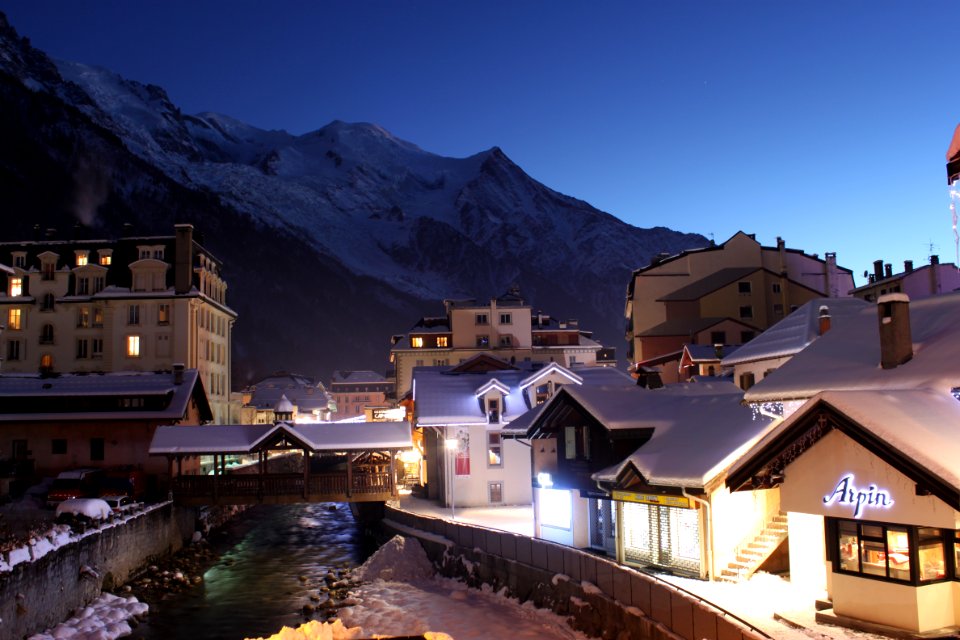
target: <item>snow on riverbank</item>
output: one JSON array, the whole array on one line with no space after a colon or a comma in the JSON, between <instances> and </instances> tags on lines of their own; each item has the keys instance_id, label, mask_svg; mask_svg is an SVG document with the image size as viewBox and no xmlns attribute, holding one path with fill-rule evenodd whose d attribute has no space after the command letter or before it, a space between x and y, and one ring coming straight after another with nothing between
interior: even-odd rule
<instances>
[{"instance_id":1,"label":"snow on riverbank","mask_svg":"<svg viewBox=\"0 0 960 640\"><path fill-rule=\"evenodd\" d=\"M114 640L131 634L132 630L129 621L133 619L138 619L147 613L148 605L140 602L134 597L123 598L109 593L102 593L100 597L88 606L78 611L74 617L43 633L30 636L28 640Z\"/></svg>"}]
</instances>

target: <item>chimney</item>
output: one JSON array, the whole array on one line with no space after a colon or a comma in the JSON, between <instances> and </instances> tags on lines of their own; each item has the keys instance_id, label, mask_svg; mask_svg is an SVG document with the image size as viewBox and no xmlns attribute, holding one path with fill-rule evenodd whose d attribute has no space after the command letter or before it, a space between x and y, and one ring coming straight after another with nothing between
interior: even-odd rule
<instances>
[{"instance_id":1,"label":"chimney","mask_svg":"<svg viewBox=\"0 0 960 640\"><path fill-rule=\"evenodd\" d=\"M930 263L931 265L935 265L939 264L939 256L935 254L930 256Z\"/></svg>"},{"instance_id":2,"label":"chimney","mask_svg":"<svg viewBox=\"0 0 960 640\"><path fill-rule=\"evenodd\" d=\"M930 292L932 296L941 293L941 286L938 267L939 263L939 259L938 255L930 255Z\"/></svg>"},{"instance_id":3,"label":"chimney","mask_svg":"<svg viewBox=\"0 0 960 640\"><path fill-rule=\"evenodd\" d=\"M904 269L905 273L911 273L913 270L913 261L911 260L905 260L904 263Z\"/></svg>"},{"instance_id":4,"label":"chimney","mask_svg":"<svg viewBox=\"0 0 960 640\"><path fill-rule=\"evenodd\" d=\"M189 224L176 224L174 274L175 294L185 294L190 292L193 282L193 226Z\"/></svg>"},{"instance_id":5,"label":"chimney","mask_svg":"<svg viewBox=\"0 0 960 640\"><path fill-rule=\"evenodd\" d=\"M874 266L874 280L879 281L883 279L883 260L875 260L873 264Z\"/></svg>"},{"instance_id":6,"label":"chimney","mask_svg":"<svg viewBox=\"0 0 960 640\"><path fill-rule=\"evenodd\" d=\"M818 331L820 336L824 335L831 327L831 318L828 306L822 304L819 308L818 321Z\"/></svg>"},{"instance_id":7,"label":"chimney","mask_svg":"<svg viewBox=\"0 0 960 640\"><path fill-rule=\"evenodd\" d=\"M892 265L891 263L887 263L884 265L884 269L885 277L888 278L892 277L893 273L892 270Z\"/></svg>"},{"instance_id":8,"label":"chimney","mask_svg":"<svg viewBox=\"0 0 960 640\"><path fill-rule=\"evenodd\" d=\"M907 295L902 293L893 293L880 296L878 300L878 311L881 357L881 365L883 369L891 369L907 362L912 358L912 341L909 312L909 299Z\"/></svg>"},{"instance_id":9,"label":"chimney","mask_svg":"<svg viewBox=\"0 0 960 640\"><path fill-rule=\"evenodd\" d=\"M184 373L185 367L183 363L173 363L173 381L175 385L179 385L183 384L184 378Z\"/></svg>"}]
</instances>

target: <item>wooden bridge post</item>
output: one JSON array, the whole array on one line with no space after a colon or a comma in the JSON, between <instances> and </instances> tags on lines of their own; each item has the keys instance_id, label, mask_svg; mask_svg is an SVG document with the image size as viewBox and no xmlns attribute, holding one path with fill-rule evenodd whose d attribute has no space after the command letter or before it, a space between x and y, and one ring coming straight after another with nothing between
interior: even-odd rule
<instances>
[{"instance_id":1,"label":"wooden bridge post","mask_svg":"<svg viewBox=\"0 0 960 640\"><path fill-rule=\"evenodd\" d=\"M396 470L396 456L399 454L395 451L390 454L390 489L391 495L396 499L399 495Z\"/></svg>"},{"instance_id":2,"label":"wooden bridge post","mask_svg":"<svg viewBox=\"0 0 960 640\"><path fill-rule=\"evenodd\" d=\"M347 479L346 494L347 498L352 498L353 480L353 469L354 457L352 453L348 451L347 454Z\"/></svg>"},{"instance_id":3,"label":"wooden bridge post","mask_svg":"<svg viewBox=\"0 0 960 640\"><path fill-rule=\"evenodd\" d=\"M304 447L303 452L304 476L302 494L304 499L307 499L309 492L309 481L310 459L310 451Z\"/></svg>"}]
</instances>

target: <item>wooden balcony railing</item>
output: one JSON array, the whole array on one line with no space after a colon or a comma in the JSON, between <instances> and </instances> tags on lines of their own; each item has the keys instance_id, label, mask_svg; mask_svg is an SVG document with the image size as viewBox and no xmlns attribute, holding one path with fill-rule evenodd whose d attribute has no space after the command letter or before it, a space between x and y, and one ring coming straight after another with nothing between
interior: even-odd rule
<instances>
[{"instance_id":1,"label":"wooden balcony railing","mask_svg":"<svg viewBox=\"0 0 960 640\"><path fill-rule=\"evenodd\" d=\"M234 498L246 501L298 496L308 500L312 497L319 499L348 501L354 497L362 500L364 496L393 494L396 489L389 472L355 472L352 476L352 488L348 493L348 476L345 472L310 475L306 480L302 474L266 474L261 476L253 474L214 476L179 476L172 479L172 488L175 498L198 499L208 498L212 501L227 501Z\"/></svg>"}]
</instances>

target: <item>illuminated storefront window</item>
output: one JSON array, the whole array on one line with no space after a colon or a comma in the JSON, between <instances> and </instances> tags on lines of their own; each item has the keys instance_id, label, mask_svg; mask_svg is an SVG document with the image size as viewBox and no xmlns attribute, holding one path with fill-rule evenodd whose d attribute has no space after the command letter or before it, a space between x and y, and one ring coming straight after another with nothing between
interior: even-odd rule
<instances>
[{"instance_id":1,"label":"illuminated storefront window","mask_svg":"<svg viewBox=\"0 0 960 640\"><path fill-rule=\"evenodd\" d=\"M572 503L570 490L540 489L540 518L541 526L545 526L568 530L572 527Z\"/></svg>"},{"instance_id":2,"label":"illuminated storefront window","mask_svg":"<svg viewBox=\"0 0 960 640\"><path fill-rule=\"evenodd\" d=\"M951 568L947 564L944 529L860 522L851 520L830 520L836 532L836 555L834 565L836 572L856 574L877 579L916 584L948 579L956 575L956 562ZM956 534L951 531L950 535L953 539Z\"/></svg>"}]
</instances>

